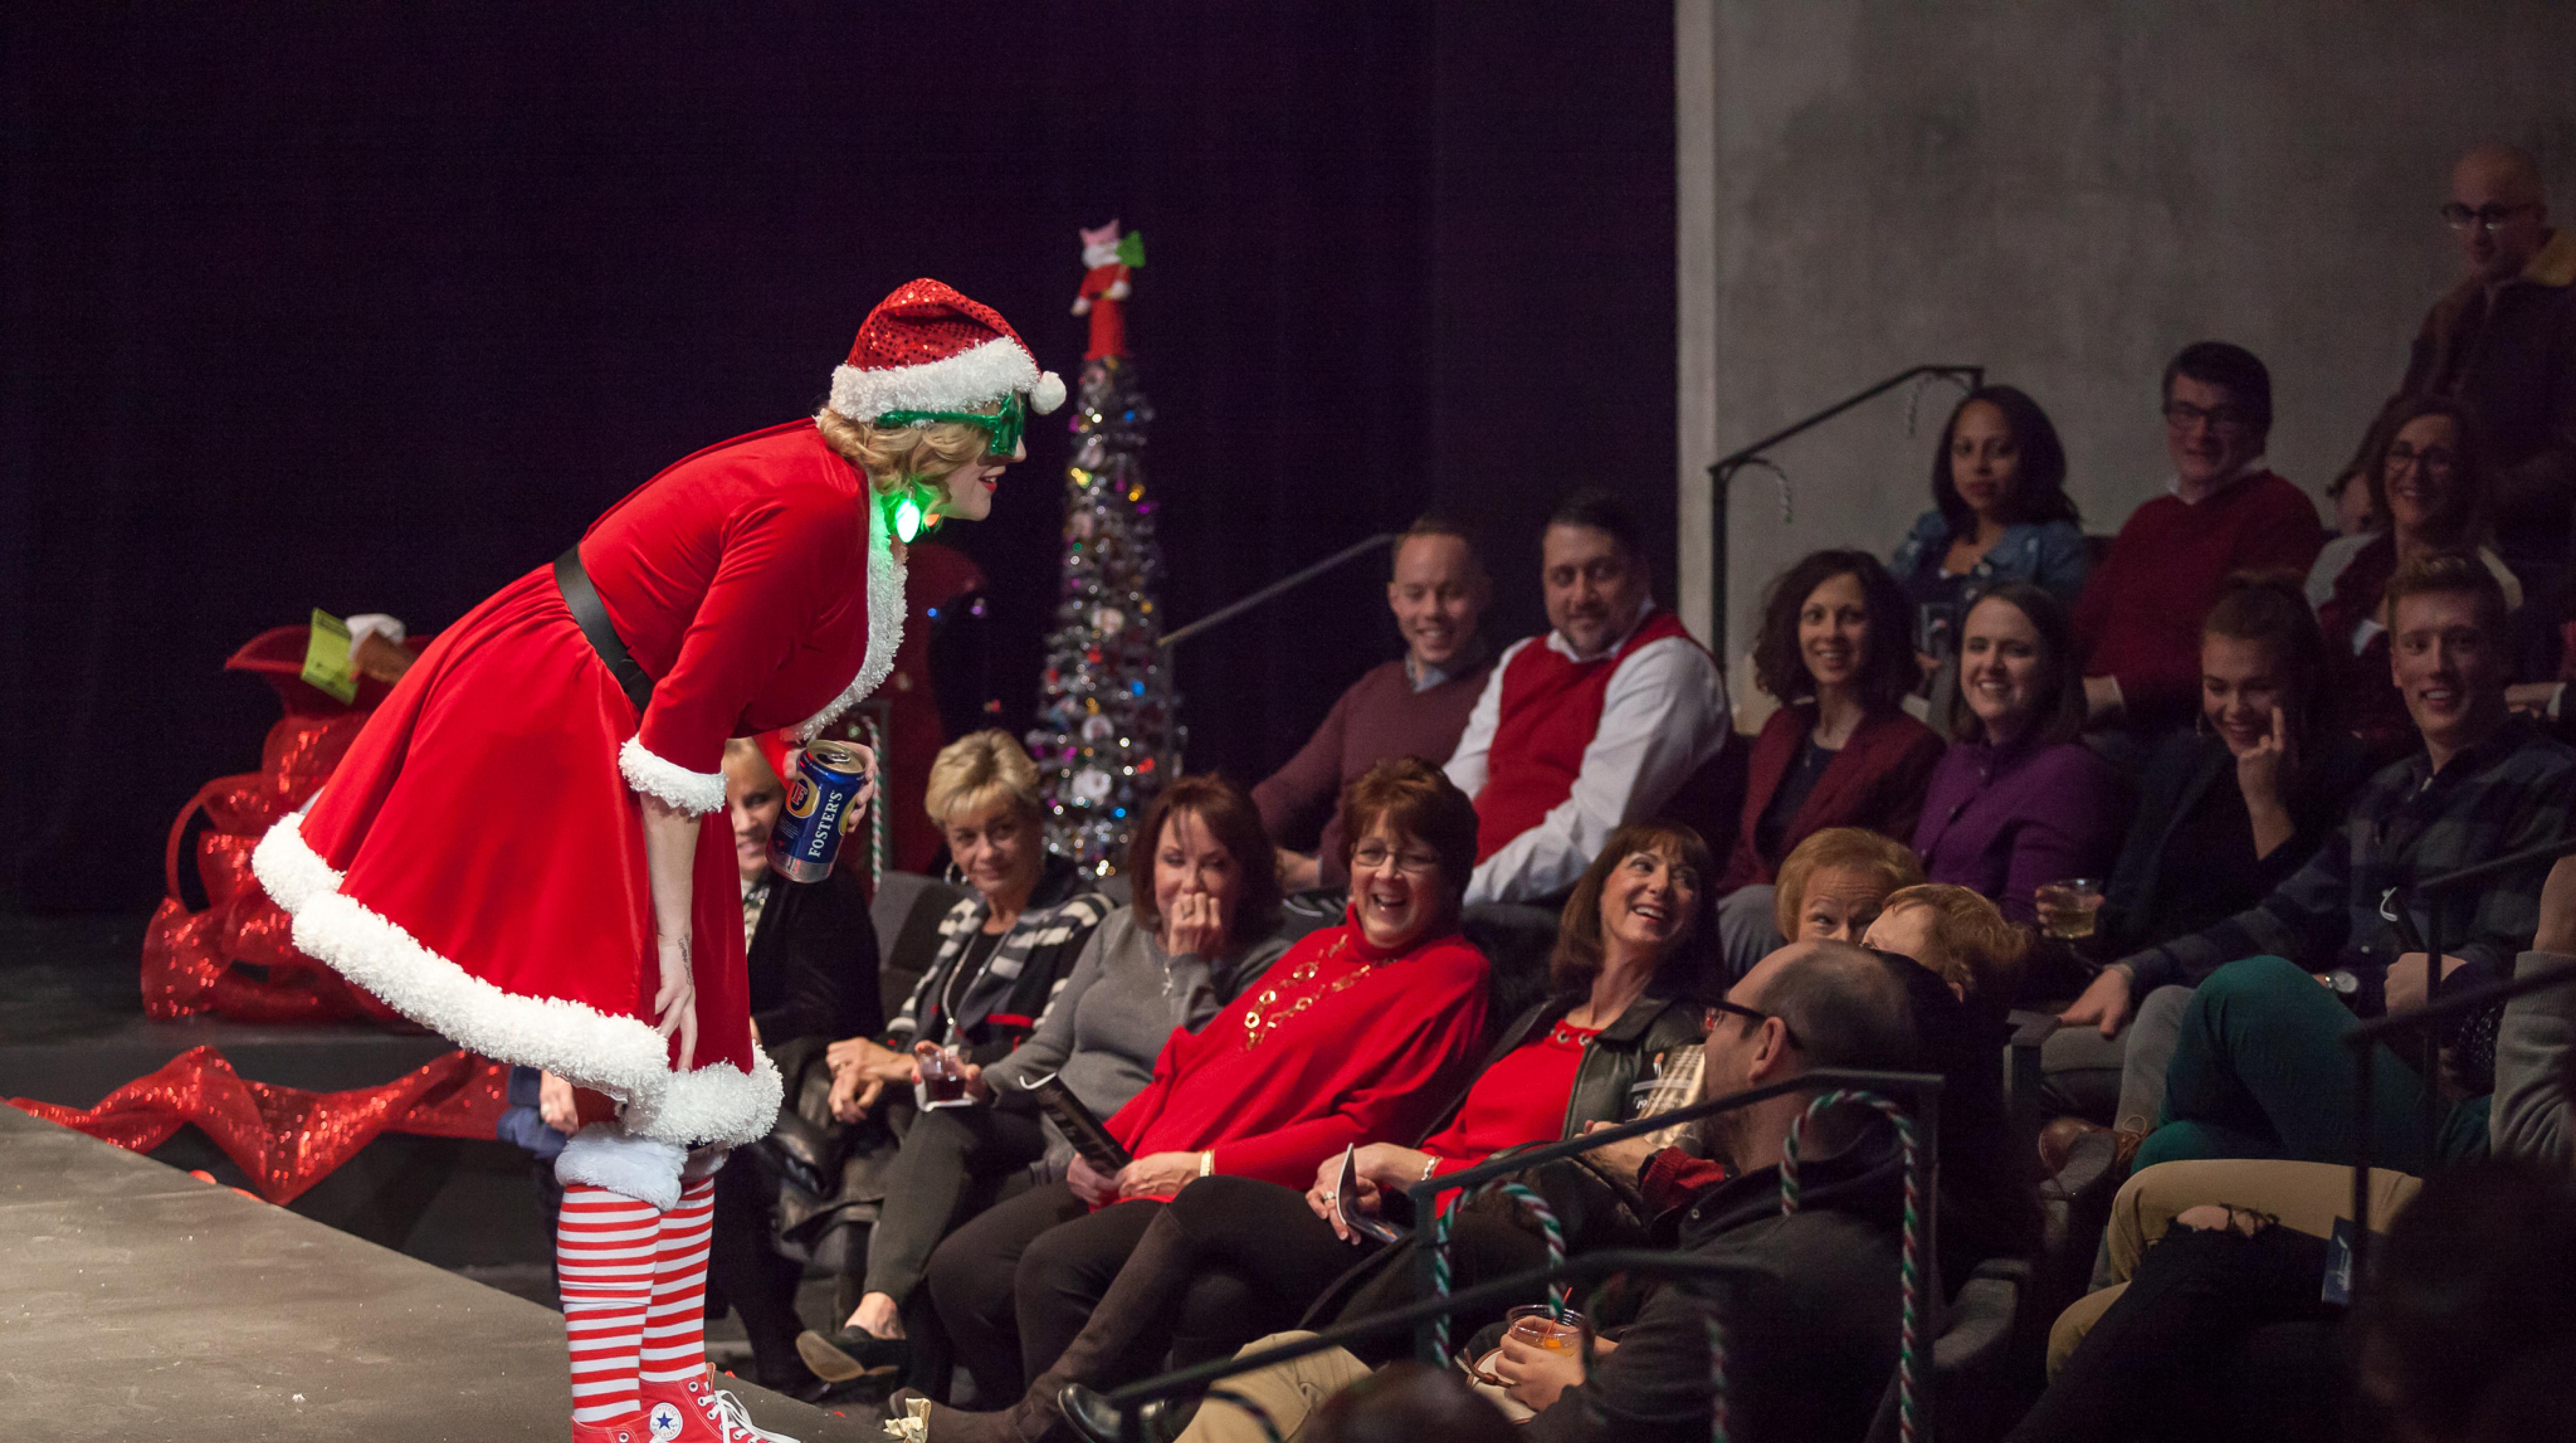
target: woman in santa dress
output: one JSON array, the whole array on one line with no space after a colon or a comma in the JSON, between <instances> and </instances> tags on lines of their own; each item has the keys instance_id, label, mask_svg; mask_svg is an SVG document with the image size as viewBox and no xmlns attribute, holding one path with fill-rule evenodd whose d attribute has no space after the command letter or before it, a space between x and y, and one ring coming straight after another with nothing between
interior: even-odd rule
<instances>
[{"instance_id":1,"label":"woman in santa dress","mask_svg":"<svg viewBox=\"0 0 2576 1443\"><path fill-rule=\"evenodd\" d=\"M584 1126L563 1151L558 1264L572 1353L575 1443L765 1439L707 1379L700 1325L712 1172L724 1149L767 1133L782 1087L751 1029L721 761L726 739L784 728L809 741L884 679L897 648L903 608L903 542L924 518L982 519L1002 468L1019 459L1026 410L1051 411L1064 395L1001 316L933 280L901 286L867 317L819 415L724 442L676 463L610 508L564 558L521 577L439 636L382 705L308 809L279 822L254 853L256 877L292 918L295 944L410 1018L491 1059L551 1071L579 1087Z\"/></svg>"}]
</instances>

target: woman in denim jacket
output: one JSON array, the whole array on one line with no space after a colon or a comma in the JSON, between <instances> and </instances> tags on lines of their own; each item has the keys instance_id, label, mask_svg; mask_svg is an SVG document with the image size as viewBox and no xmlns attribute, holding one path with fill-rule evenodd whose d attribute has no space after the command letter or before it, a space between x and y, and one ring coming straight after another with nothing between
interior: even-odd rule
<instances>
[{"instance_id":1,"label":"woman in denim jacket","mask_svg":"<svg viewBox=\"0 0 2576 1443\"><path fill-rule=\"evenodd\" d=\"M2066 465L2062 444L2046 413L2025 393L2011 386L1986 386L1964 397L1946 424L1931 468L1933 507L1919 517L1889 563L1913 608L1915 647L1939 717L1952 689L1939 676L1955 655L1957 629L1969 606L1987 591L2009 580L2034 583L2072 607L2090 567L2076 506L2063 490Z\"/></svg>"}]
</instances>

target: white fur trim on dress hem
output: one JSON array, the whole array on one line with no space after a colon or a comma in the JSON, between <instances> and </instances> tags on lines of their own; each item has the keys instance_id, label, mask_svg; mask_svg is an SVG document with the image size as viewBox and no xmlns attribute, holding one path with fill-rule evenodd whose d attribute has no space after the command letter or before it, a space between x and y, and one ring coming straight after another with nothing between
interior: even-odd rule
<instances>
[{"instance_id":1,"label":"white fur trim on dress hem","mask_svg":"<svg viewBox=\"0 0 2576 1443\"><path fill-rule=\"evenodd\" d=\"M864 369L844 364L834 370L828 405L835 412L856 422L873 422L877 417L896 411L957 411L996 402L1015 392L1028 393L1038 386L1042 374L1032 355L1019 343L1005 336L938 360L908 366Z\"/></svg>"},{"instance_id":2,"label":"white fur trim on dress hem","mask_svg":"<svg viewBox=\"0 0 2576 1443\"><path fill-rule=\"evenodd\" d=\"M341 893L342 878L300 836L301 810L275 823L253 853L253 874L291 919L293 944L410 1019L487 1058L548 1071L627 1105L627 1130L684 1146L700 1142L744 1145L768 1133L784 1090L775 1066L755 1047L752 1073L721 1063L676 1076L669 1067L667 1042L651 1027L634 1017L615 1016L573 1001L515 995L469 974L394 923Z\"/></svg>"},{"instance_id":3,"label":"white fur trim on dress hem","mask_svg":"<svg viewBox=\"0 0 2576 1443\"><path fill-rule=\"evenodd\" d=\"M647 750L637 738L629 738L620 748L618 756L620 773L636 792L652 796L692 816L723 810L726 804L725 778L722 773L694 773Z\"/></svg>"},{"instance_id":4,"label":"white fur trim on dress hem","mask_svg":"<svg viewBox=\"0 0 2576 1443\"><path fill-rule=\"evenodd\" d=\"M810 742L847 710L874 692L891 670L906 618L906 567L895 555L880 506L867 505L870 531L867 582L868 638L860 669L838 697L796 728L793 735L799 744Z\"/></svg>"},{"instance_id":5,"label":"white fur trim on dress hem","mask_svg":"<svg viewBox=\"0 0 2576 1443\"><path fill-rule=\"evenodd\" d=\"M688 1152L674 1143L631 1134L612 1124L592 1123L570 1137L556 1161L557 1182L595 1186L666 1211L677 1206Z\"/></svg>"}]
</instances>

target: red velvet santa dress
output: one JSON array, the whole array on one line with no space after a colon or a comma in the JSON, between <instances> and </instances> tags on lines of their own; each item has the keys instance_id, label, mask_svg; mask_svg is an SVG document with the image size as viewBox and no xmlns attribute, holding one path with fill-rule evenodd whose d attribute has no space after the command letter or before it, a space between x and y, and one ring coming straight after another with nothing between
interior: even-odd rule
<instances>
[{"instance_id":1,"label":"red velvet santa dress","mask_svg":"<svg viewBox=\"0 0 2576 1443\"><path fill-rule=\"evenodd\" d=\"M279 822L254 853L255 875L293 919L294 943L411 1019L492 1059L544 1069L620 1102L625 1133L679 1146L746 1143L768 1132L781 1098L781 1079L750 1036L737 874L723 811L722 748L728 738L786 727L808 740L885 678L900 639L904 578L865 478L807 420L738 437L679 461L616 504L581 539L579 554L620 639L655 685L641 716L575 623L548 565L532 570L440 634L374 716L308 810ZM912 282L878 307L834 381L831 410L862 421L907 408L956 407L1035 388L1062 393L999 317L935 282ZM652 1024L658 967L638 792L701 816L691 904L698 1041L689 1072ZM880 327L909 297L916 313L973 313L972 323Z\"/></svg>"}]
</instances>

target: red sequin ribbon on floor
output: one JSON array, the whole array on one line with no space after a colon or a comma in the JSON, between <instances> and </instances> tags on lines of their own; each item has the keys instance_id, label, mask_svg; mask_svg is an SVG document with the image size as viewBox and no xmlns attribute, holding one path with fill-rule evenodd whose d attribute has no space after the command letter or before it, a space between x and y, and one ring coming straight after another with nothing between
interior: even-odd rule
<instances>
[{"instance_id":1,"label":"red sequin ribbon on floor","mask_svg":"<svg viewBox=\"0 0 2576 1443\"><path fill-rule=\"evenodd\" d=\"M448 1053L389 1084L325 1094L243 1080L214 1048L200 1045L117 1090L92 1109L25 1099L9 1100L23 1111L139 1153L157 1148L184 1124L195 1124L249 1175L255 1189L271 1203L287 1204L385 1132L490 1139L506 1103L507 1068L463 1051Z\"/></svg>"}]
</instances>

